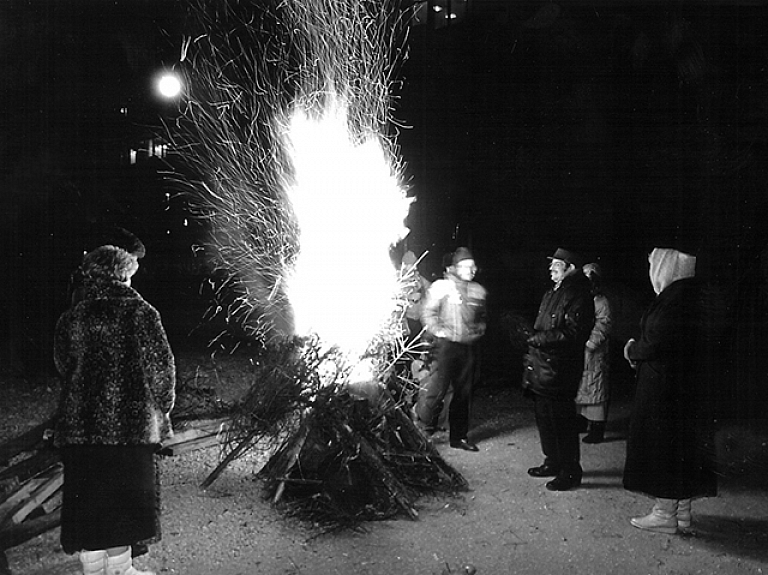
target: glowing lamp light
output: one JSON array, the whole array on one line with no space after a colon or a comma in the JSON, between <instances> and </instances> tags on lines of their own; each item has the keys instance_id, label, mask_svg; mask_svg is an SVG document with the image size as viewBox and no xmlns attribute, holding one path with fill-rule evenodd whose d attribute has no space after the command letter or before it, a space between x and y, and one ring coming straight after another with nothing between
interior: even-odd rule
<instances>
[{"instance_id":1,"label":"glowing lamp light","mask_svg":"<svg viewBox=\"0 0 768 575\"><path fill-rule=\"evenodd\" d=\"M156 85L159 95L167 99L172 99L178 97L182 90L182 85L180 79L175 75L166 73L159 77Z\"/></svg>"}]
</instances>

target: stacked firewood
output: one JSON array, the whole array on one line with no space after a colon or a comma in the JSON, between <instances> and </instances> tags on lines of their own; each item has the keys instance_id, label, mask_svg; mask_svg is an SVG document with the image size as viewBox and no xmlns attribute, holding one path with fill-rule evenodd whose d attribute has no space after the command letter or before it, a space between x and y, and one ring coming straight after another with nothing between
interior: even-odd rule
<instances>
[{"instance_id":1,"label":"stacked firewood","mask_svg":"<svg viewBox=\"0 0 768 575\"><path fill-rule=\"evenodd\" d=\"M376 401L350 393L329 393L317 400L297 431L284 442L258 474L264 481L267 496L291 514L329 528L353 527L364 521L383 519L401 515L414 520L418 518L416 502L419 495L437 493L449 494L468 490L468 484L464 477L445 461L433 445L421 432L406 413L405 405L395 401L388 390L382 389Z\"/></svg>"},{"instance_id":2,"label":"stacked firewood","mask_svg":"<svg viewBox=\"0 0 768 575\"><path fill-rule=\"evenodd\" d=\"M61 495L61 487L63 483L63 472L59 454L51 445L47 432L51 427L51 421L46 421L23 434L0 445L0 521L0 573L7 572L4 550L18 545L59 525L60 521Z\"/></svg>"},{"instance_id":3,"label":"stacked firewood","mask_svg":"<svg viewBox=\"0 0 768 575\"><path fill-rule=\"evenodd\" d=\"M401 515L411 519L418 518L416 500L423 494L453 494L469 489L465 478L446 462L409 416L414 398L411 387L416 385L407 378L407 362L384 361L372 356L346 370L333 349L327 350L315 339L294 338L267 346L252 362L251 385L242 398L232 407L222 439L222 460L201 484L202 489L210 487L232 462L256 451L265 457L256 458L267 463L253 470L264 483L266 497L286 513L327 529L359 527L363 522Z\"/></svg>"},{"instance_id":4,"label":"stacked firewood","mask_svg":"<svg viewBox=\"0 0 768 575\"><path fill-rule=\"evenodd\" d=\"M63 470L59 452L52 445L51 437L52 421L48 420L36 426L25 433L0 444L0 575L10 574L4 551L21 544L59 526L61 521ZM173 456L216 445L226 424L226 419L211 419L187 420L176 425L178 430L174 437L162 445L160 454Z\"/></svg>"}]
</instances>

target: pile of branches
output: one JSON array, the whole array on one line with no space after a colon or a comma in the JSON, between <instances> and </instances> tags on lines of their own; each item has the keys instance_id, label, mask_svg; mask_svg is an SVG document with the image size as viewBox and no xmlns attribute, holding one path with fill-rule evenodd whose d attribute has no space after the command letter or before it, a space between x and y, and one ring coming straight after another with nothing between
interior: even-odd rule
<instances>
[{"instance_id":1,"label":"pile of branches","mask_svg":"<svg viewBox=\"0 0 768 575\"><path fill-rule=\"evenodd\" d=\"M366 381L354 380L347 369L332 370L338 365L333 351L323 351L319 342L313 339L293 338L270 347L256 364L253 385L234 411L228 424L221 462L202 484L203 488L209 487L231 462L254 450L264 450L268 456L267 463L257 472L264 485L264 495L288 514L330 529L360 526L361 522L403 516L413 519L418 517L415 502L419 496L430 493L454 494L469 488L466 479L445 461L409 418L409 404L395 400L403 385L390 369L388 381L381 381L377 375Z\"/></svg>"}]
</instances>

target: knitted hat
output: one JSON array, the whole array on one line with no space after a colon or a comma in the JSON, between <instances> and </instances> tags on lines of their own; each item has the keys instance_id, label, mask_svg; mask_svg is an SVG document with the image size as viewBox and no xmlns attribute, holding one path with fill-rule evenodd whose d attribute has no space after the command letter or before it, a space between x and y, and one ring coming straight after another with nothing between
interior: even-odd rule
<instances>
[{"instance_id":1,"label":"knitted hat","mask_svg":"<svg viewBox=\"0 0 768 575\"><path fill-rule=\"evenodd\" d=\"M464 247L458 247L454 252L452 258L452 264L455 265L464 260L470 259L474 259L473 255L468 248Z\"/></svg>"}]
</instances>

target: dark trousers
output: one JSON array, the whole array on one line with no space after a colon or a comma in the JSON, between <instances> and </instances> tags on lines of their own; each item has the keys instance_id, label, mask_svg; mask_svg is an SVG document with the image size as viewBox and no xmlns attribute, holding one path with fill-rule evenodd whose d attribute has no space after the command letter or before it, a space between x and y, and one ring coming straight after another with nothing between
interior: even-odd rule
<instances>
[{"instance_id":1,"label":"dark trousers","mask_svg":"<svg viewBox=\"0 0 768 575\"><path fill-rule=\"evenodd\" d=\"M453 395L449 407L449 435L450 441L457 441L467 438L469 427L469 420L473 382L475 372L474 365L474 350L472 344L459 343L444 339L439 339L437 343L437 384L427 389L425 400L418 408L419 419L427 424L432 424L448 390L453 388Z\"/></svg>"},{"instance_id":2,"label":"dark trousers","mask_svg":"<svg viewBox=\"0 0 768 575\"><path fill-rule=\"evenodd\" d=\"M573 400L558 400L535 394L533 398L536 423L538 428L541 446L545 459L545 464L565 472L580 472L580 447L575 408Z\"/></svg>"}]
</instances>

